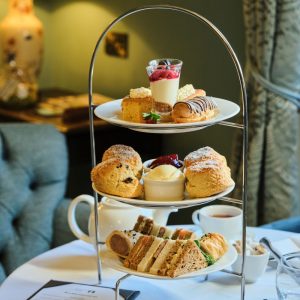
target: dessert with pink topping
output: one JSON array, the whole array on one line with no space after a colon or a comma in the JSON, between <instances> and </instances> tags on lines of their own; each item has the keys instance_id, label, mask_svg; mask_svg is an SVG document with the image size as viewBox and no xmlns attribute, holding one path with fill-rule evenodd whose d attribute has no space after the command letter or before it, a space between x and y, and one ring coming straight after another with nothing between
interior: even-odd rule
<instances>
[{"instance_id":1,"label":"dessert with pink topping","mask_svg":"<svg viewBox=\"0 0 300 300\"><path fill-rule=\"evenodd\" d=\"M147 69L146 67L149 78L152 95L155 101L155 108L157 112L169 114L171 111L173 106L177 100L177 95L179 87L179 82L182 64L182 61L175 59L156 59L150 61Z\"/></svg>"}]
</instances>

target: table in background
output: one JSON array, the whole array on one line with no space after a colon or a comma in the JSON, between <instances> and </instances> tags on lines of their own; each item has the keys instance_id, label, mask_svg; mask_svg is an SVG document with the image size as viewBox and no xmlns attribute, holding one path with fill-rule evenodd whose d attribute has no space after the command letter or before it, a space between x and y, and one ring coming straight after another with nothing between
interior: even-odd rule
<instances>
[{"instance_id":1,"label":"table in background","mask_svg":"<svg viewBox=\"0 0 300 300\"><path fill-rule=\"evenodd\" d=\"M93 284L97 284L97 277L95 251L91 245L81 241L75 241L47 252L33 259L16 270L6 279L0 288L0 299L11 300L24 300L51 279L65 281ZM178 280L153 280L132 276L125 280L121 285L122 288L137 290L142 291L138 298L139 300L163 300L167 299L178 300L196 299L207 300L221 300L225 299L236 300L240 299L240 278L232 275L221 272L218 272L208 275L208 281L200 282L201 278ZM246 284L246 300L276 299L275 280L275 270L269 267L264 275L254 284ZM248 233L255 233L256 239L266 235L271 241L280 240L289 237L294 233L258 228L249 228ZM103 286L114 286L116 280L124 275L124 273L112 270L103 264Z\"/></svg>"},{"instance_id":2,"label":"table in background","mask_svg":"<svg viewBox=\"0 0 300 300\"><path fill-rule=\"evenodd\" d=\"M88 110L86 116L83 118L78 117L74 122L65 122L61 115L55 116L45 116L37 113L35 107L31 107L22 109L7 109L0 106L0 120L8 122L25 122L35 124L50 124L54 126L61 132L66 134L71 133L88 130L89 129ZM42 102L48 98L52 98L64 96L75 95L75 92L59 89L48 89L46 90L41 90L39 94L39 102ZM95 122L95 127L107 127L108 123L98 118ZM99 95L103 101L108 101L112 99L112 98L103 95ZM87 107L88 105L88 97L87 99Z\"/></svg>"},{"instance_id":3,"label":"table in background","mask_svg":"<svg viewBox=\"0 0 300 300\"><path fill-rule=\"evenodd\" d=\"M73 198L81 194L93 194L90 182L91 160L90 139L88 110L84 119L75 118L73 122L65 122L61 116L48 117L37 114L34 107L20 110L15 110L5 109L0 107L0 122L23 122L35 124L50 124L54 126L66 136L69 158L69 176L66 197ZM162 147L162 136L131 131L128 135L129 129L111 125L105 121L95 118L94 123L97 161L101 161L103 152L109 147L114 144L123 144L132 146L141 156L145 160L153 158L161 155ZM41 90L40 95L41 100L51 97L57 97L61 96L74 95L74 92L58 89L51 89L47 90ZM102 95L105 101L112 98Z\"/></svg>"}]
</instances>

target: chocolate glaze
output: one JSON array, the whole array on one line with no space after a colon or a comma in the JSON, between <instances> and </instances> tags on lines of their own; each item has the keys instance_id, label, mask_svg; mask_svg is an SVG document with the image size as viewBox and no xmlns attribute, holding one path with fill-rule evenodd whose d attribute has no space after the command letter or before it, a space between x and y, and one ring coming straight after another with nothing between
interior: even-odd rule
<instances>
[{"instance_id":1,"label":"chocolate glaze","mask_svg":"<svg viewBox=\"0 0 300 300\"><path fill-rule=\"evenodd\" d=\"M177 104L182 103L186 104L191 112L192 113L196 113L200 114L208 110L212 110L216 108L217 108L217 106L212 98L213 97L201 96L197 96L187 101L181 101L177 102L174 106L174 108Z\"/></svg>"}]
</instances>

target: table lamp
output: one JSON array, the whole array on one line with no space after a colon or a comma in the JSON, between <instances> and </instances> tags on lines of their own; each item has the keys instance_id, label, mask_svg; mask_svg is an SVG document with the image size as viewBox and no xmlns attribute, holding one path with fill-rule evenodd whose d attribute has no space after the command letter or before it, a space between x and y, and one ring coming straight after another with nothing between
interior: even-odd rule
<instances>
[{"instance_id":1,"label":"table lamp","mask_svg":"<svg viewBox=\"0 0 300 300\"><path fill-rule=\"evenodd\" d=\"M43 51L43 26L39 19L35 16L33 8L33 0L10 0L8 13L0 24L0 41L2 53L2 69L0 75L0 104L6 107L13 108L23 108L34 104L37 100L38 85L37 80L41 67L41 62Z\"/></svg>"}]
</instances>

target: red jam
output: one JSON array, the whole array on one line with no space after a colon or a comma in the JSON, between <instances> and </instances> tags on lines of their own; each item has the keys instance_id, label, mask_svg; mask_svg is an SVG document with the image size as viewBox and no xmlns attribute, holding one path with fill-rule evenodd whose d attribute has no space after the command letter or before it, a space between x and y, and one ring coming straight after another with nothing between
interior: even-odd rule
<instances>
[{"instance_id":1,"label":"red jam","mask_svg":"<svg viewBox=\"0 0 300 300\"><path fill-rule=\"evenodd\" d=\"M163 79L173 79L178 78L180 74L178 74L180 73L173 70L167 69L158 69L154 71L149 77L150 82L157 81Z\"/></svg>"},{"instance_id":2,"label":"red jam","mask_svg":"<svg viewBox=\"0 0 300 300\"><path fill-rule=\"evenodd\" d=\"M152 169L160 165L169 164L167 165L172 165L177 168L181 168L182 167L182 163L178 160L178 155L176 154L169 154L171 155L161 156L159 157L152 162L148 167Z\"/></svg>"}]
</instances>

